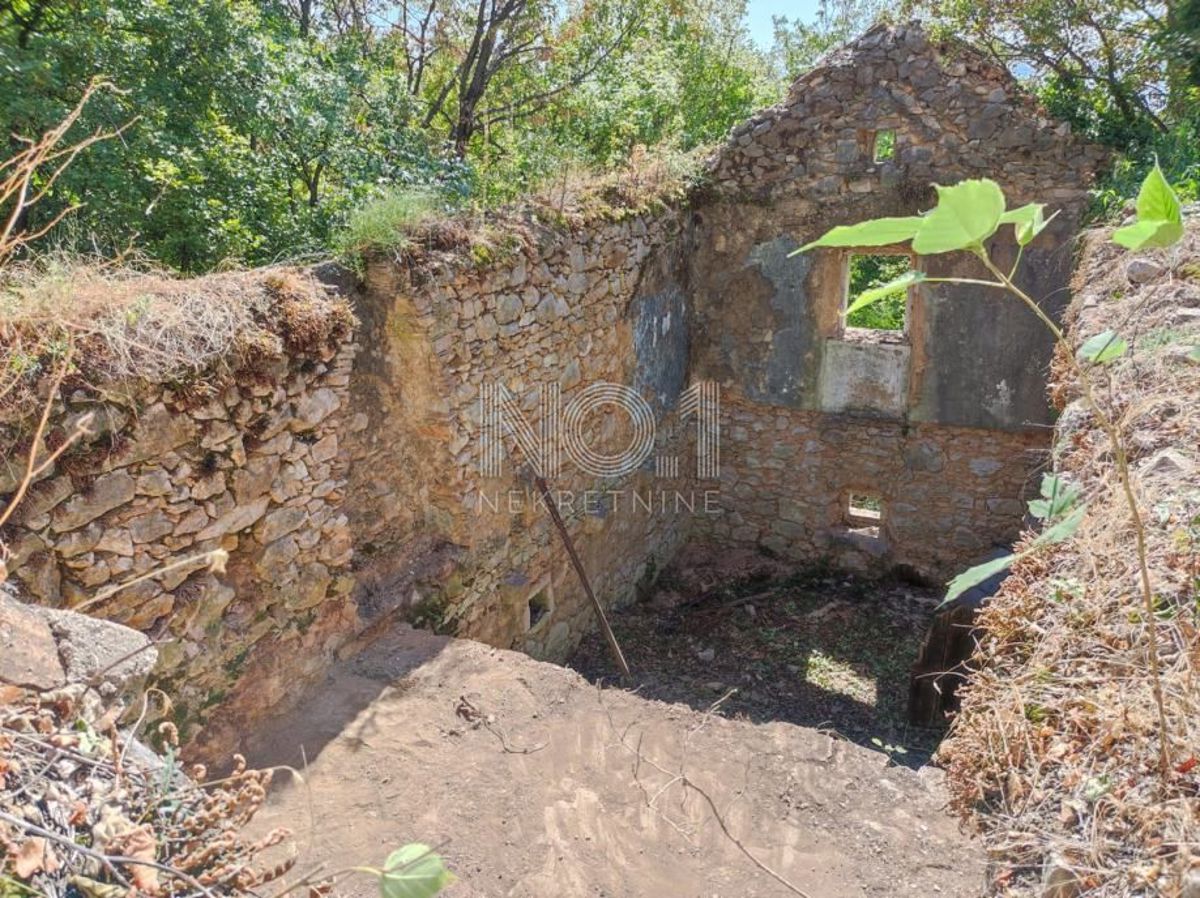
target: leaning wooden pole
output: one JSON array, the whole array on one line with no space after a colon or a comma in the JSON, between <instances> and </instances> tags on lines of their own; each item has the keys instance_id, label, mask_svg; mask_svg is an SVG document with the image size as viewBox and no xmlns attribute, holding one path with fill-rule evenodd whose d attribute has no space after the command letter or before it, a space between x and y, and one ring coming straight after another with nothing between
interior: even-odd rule
<instances>
[{"instance_id":1,"label":"leaning wooden pole","mask_svg":"<svg viewBox=\"0 0 1200 898\"><path fill-rule=\"evenodd\" d=\"M544 478L535 473L534 482L545 503L585 591L593 606L603 633L608 643L612 655L623 676L629 677L631 672L602 606L594 593L581 560L578 555L570 535Z\"/></svg>"}]
</instances>

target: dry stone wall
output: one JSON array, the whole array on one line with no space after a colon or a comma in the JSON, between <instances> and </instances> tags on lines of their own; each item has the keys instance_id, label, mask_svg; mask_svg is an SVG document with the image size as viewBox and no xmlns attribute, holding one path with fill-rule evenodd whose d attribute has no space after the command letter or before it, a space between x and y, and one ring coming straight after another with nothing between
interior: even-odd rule
<instances>
[{"instance_id":1,"label":"dry stone wall","mask_svg":"<svg viewBox=\"0 0 1200 898\"><path fill-rule=\"evenodd\" d=\"M150 635L158 647L157 681L175 701L186 736L194 733L213 709L224 705L250 659L284 658L292 686L316 677L354 630L349 521L342 509L349 460L338 441L358 426L346 403L356 346L351 334L301 352L276 344L270 354L234 370L213 371L167 385L143 381L117 381L71 389L53 415L42 452L70 435L83 415L92 414L91 435L71 447L32 487L7 530L8 568L25 597L55 609L89 603L91 613ZM3 494L10 494L24 471L33 419L7 425ZM255 689L264 709L284 696L261 681ZM230 554L224 570L211 570L205 552L220 548ZM342 304L330 302L317 317L346 315ZM132 585L95 604L104 592L129 581Z\"/></svg>"},{"instance_id":2,"label":"dry stone wall","mask_svg":"<svg viewBox=\"0 0 1200 898\"><path fill-rule=\"evenodd\" d=\"M400 250L369 257L361 284L341 284L342 298L307 298L308 318L261 335L271 351L217 361L203 376L70 386L52 416L52 443L86 412L96 412L97 434L46 470L5 534L11 571L26 598L51 607L77 606L106 589L213 548L230 553L224 571L192 561L143 578L97 605L96 613L146 633L159 645L156 679L174 698L185 735L198 734L199 754L212 759L237 744L256 719L285 708L337 658L351 654L398 619L551 659L561 659L593 624L593 612L531 477L534 459L518 430L551 445L549 396L577 414L575 436L601 456L627 448L640 427L615 398L624 390L641 398L653 441L634 467L590 470L570 451L547 479L599 599L609 608L632 601L690 537L753 546L805 563L824 560L874 573L905 567L923 576L944 576L1015 535L1050 436L1043 383L1051 345L1031 316L970 289L923 289L911 295L902 334L864 339L843 327L847 254L788 255L832 225L928 208L930 183L991 174L1016 202L1040 198L1064 210L1025 263L1025 287L1065 303L1070 248L1096 154L1016 96L1012 81L968 50L931 44L917 29L876 29L797 83L787 101L741 126L713 160L705 189L563 213L534 205L511 212L472 235L455 223L439 223ZM9 450L0 495L16 486L31 421L5 423ZM715 451L715 429L696 428L696 410L712 409L719 390L719 473L696 465L699 440ZM883 504L878 520L857 521L847 508L854 494ZM501 427L483 405L502 388L512 401ZM895 156L876 160L870 148L881 129L894 133ZM971 270L939 256L916 263L933 275ZM353 305L354 329L319 326L345 313Z\"/></svg>"},{"instance_id":3,"label":"dry stone wall","mask_svg":"<svg viewBox=\"0 0 1200 898\"><path fill-rule=\"evenodd\" d=\"M561 658L592 624L593 613L529 473L529 460L510 437L505 437L501 472L485 468L481 399L485 388L507 388L536 433L547 415L538 403L544 387L559 389L563 409L590 386L605 384L635 387L655 408L656 456L675 449L681 437L670 419L687 370L687 335L683 293L673 279L671 245L678 226L678 214L646 212L572 231L530 224L525 236L496 263L481 265L465 253L449 253L416 271L379 258L367 270L363 345L354 401L371 419L354 443L355 459L348 504L363 559L357 598L365 617L380 617L398 610L444 629L548 658ZM597 592L606 604L628 601L674 553L686 533L686 507L675 503L675 487L693 495L684 480L661 481L645 468L614 477L592 477L567 459L550 484ZM630 419L612 411L594 417L597 450L627 446ZM413 571L437 571L437 577L418 583Z\"/></svg>"},{"instance_id":4,"label":"dry stone wall","mask_svg":"<svg viewBox=\"0 0 1200 898\"><path fill-rule=\"evenodd\" d=\"M785 558L832 560L840 566L870 574L899 569L926 579L950 575L969 559L985 555L991 547L1011 541L1026 509L1023 500L1037 494L1036 472L1045 460L1045 437L1036 431L1002 432L924 424L906 425L887 420L822 414L778 407L767 414L759 405L744 401L726 402L721 442L725 458L719 492L722 514L704 517L698 530L725 544L762 546ZM853 519L849 514L851 496L877 496L884 509L880 522Z\"/></svg>"}]
</instances>

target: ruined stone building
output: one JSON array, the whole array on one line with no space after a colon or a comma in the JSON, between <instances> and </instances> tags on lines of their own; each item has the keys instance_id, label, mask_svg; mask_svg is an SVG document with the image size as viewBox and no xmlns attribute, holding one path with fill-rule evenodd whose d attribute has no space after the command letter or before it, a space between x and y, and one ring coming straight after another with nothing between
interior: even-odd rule
<instances>
[{"instance_id":1,"label":"ruined stone building","mask_svg":"<svg viewBox=\"0 0 1200 898\"><path fill-rule=\"evenodd\" d=\"M594 623L562 545L510 445L493 463L480 396L501 384L536 431L542 420L538 387L553 385L565 407L595 383L625 385L641 395L654 420L653 449L635 471L596 477L565 459L551 485L574 498L563 514L602 602L616 607L633 599L689 539L758 547L794 561L942 579L1015 536L1051 438L1045 379L1052 345L1030 312L987 288L923 285L909 294L900 330L858 330L844 324L852 250L790 254L831 227L877 216L915 214L932 206L932 184L988 176L1000 182L1013 206L1038 199L1060 214L1024 257L1021 284L1056 313L1065 306L1073 243L1098 154L1042 115L1002 70L964 46L935 44L917 28L876 28L797 81L784 101L738 127L712 159L705 181L685 197L555 222L529 217L523 239L493 240L488 252L433 248L418 259L372 258L352 303L358 326L314 350L284 340L279 357L196 402L172 384L142 383L117 396L74 395L63 416L100 407L106 422L89 466L48 471L15 525L13 568L26 593L49 605L69 604L176 555L222 545L232 555L224 573L188 567L117 593L99 611L164 639L159 669L193 731L213 745L235 741L243 722L287 703L329 666L397 617L556 660ZM596 400L581 427L599 442L628 438L631 423ZM910 260L929 275L979 274L969 259L951 255ZM994 252L1011 264L1015 246L1000 234ZM699 405L720 415L696 427Z\"/></svg>"}]
</instances>

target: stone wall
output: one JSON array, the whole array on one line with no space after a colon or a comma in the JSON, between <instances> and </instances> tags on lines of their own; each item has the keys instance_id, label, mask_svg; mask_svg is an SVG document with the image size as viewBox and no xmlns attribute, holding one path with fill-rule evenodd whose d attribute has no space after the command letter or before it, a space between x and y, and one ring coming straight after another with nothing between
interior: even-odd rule
<instances>
[{"instance_id":1,"label":"stone wall","mask_svg":"<svg viewBox=\"0 0 1200 898\"><path fill-rule=\"evenodd\" d=\"M656 411L656 457L679 443L669 417L685 381L688 339L682 291L673 279L672 241L679 224L675 212L646 212L576 231L533 227L500 261L481 265L464 253L447 253L416 270L379 258L369 266L362 304L364 350L355 380L353 403L368 414L369 424L353 442L355 462L347 502L361 558L356 599L364 618L382 618L397 610L446 630L548 658L562 658L594 621L593 612L528 473L527 460L510 436L503 439L503 472L484 470L481 395L486 385L504 385L538 432L543 421L538 389L556 385L564 407L590 385L605 383L636 387ZM673 501L650 510L630 499L687 484L659 482L645 469L609 478L589 476L567 459L551 484L597 594L607 605L627 601L674 553L686 533L686 522ZM595 448L617 450L628 443L629 418L601 413L593 417ZM438 570L437 581L415 582L413 571Z\"/></svg>"},{"instance_id":2,"label":"stone wall","mask_svg":"<svg viewBox=\"0 0 1200 898\"><path fill-rule=\"evenodd\" d=\"M148 634L158 645L157 681L174 700L186 736L227 700L251 658L286 657L291 684L305 683L320 673L357 626L349 595L352 549L347 515L342 510L349 458L338 442L363 424L347 409L349 382L357 347L345 326L351 320L344 302L329 297L305 274L263 272L248 286L237 284L237 301L252 303L265 292L276 305L292 300L274 294L278 284L299 291L316 340L302 347L265 327L240 336L243 344L257 349L250 357L217 359L211 368L164 384L141 378L87 383L68 390L55 410L40 454L63 441L85 413L94 416L90 435L74 445L34 483L6 530L7 568L26 596L52 609L89 603L91 613ZM22 474L36 418L23 418L6 424L3 495L10 494ZM205 552L220 548L230 553L224 570L210 570ZM255 687L263 708L284 696L260 682ZM95 604L115 584L134 583Z\"/></svg>"},{"instance_id":3,"label":"stone wall","mask_svg":"<svg viewBox=\"0 0 1200 898\"><path fill-rule=\"evenodd\" d=\"M884 501L881 536L864 547L877 571L902 563L939 578L973 562L993 542L1009 542L1020 529L1022 493L1036 478L1053 422L1044 387L1053 341L1032 313L995 290L927 284L910 291L902 332L861 331L844 325L851 249L790 254L832 227L884 216L916 215L934 205L933 184L988 176L1002 184L1011 206L1040 200L1061 213L1023 257L1020 283L1057 315L1069 299L1070 248L1101 153L1073 138L1066 126L1047 120L1005 72L965 45L933 43L918 27L877 27L797 81L785 101L736 128L712 162L713 189L692 207L688 256L694 325L693 376L718 382L735 417L723 435L722 502L734 519L703 518L700 525L720 538L762 539L801 561L816 551L835 562L863 567L864 543L834 536L850 528L844 492L852 486ZM912 265L932 276L989 276L978 262L958 254L912 259ZM1016 248L1009 233L992 240L994 258L1011 265ZM907 451L924 445L942 468L927 472ZM879 134L890 135L891 156L876 157ZM771 448L761 438L776 433L784 442ZM979 477L974 468L996 468ZM785 505L791 518L776 517Z\"/></svg>"},{"instance_id":4,"label":"stone wall","mask_svg":"<svg viewBox=\"0 0 1200 898\"><path fill-rule=\"evenodd\" d=\"M562 658L594 622L594 613L532 481L521 448L505 434L501 470L481 468L481 395L484 384L504 385L536 430L541 427L537 388L555 384L566 407L592 383L634 387L654 411L655 445L651 457L635 470L610 476L590 476L568 461L551 479L555 497L599 599L609 607L632 599L681 546L696 499L686 477L657 478L655 459L683 454L686 432L672 418L686 375L689 339L675 243L681 217L659 202L549 227L531 217L507 219L501 239L485 245L472 236L442 251L372 257L360 285L318 300L331 318L353 306L356 330L315 346L290 345L268 327L240 340L273 347L249 362L233 353L168 384L138 377L67 392L52 414L48 443L60 442L83 413L93 412L99 425L36 482L6 534L12 572L26 597L53 608L90 603L95 614L146 632L161 645L156 681L172 696L185 737L198 738L205 758L222 756L258 717L285 707L332 662L399 618L548 658ZM631 420L598 408L587 419L589 443L598 452L627 446ZM19 479L33 416L6 424L8 494ZM202 553L219 548L230 553L224 570L210 570ZM102 589L154 572L94 605ZM279 278L265 271L250 293ZM315 289L308 274L288 273Z\"/></svg>"},{"instance_id":5,"label":"stone wall","mask_svg":"<svg viewBox=\"0 0 1200 898\"><path fill-rule=\"evenodd\" d=\"M228 750L259 717L286 707L337 658L352 653L398 618L549 659L562 659L595 619L532 478L528 446L518 442L518 414L541 437L552 388L564 408L576 408L597 384L629 389L642 398L652 423L653 445L635 468L589 473L571 456L547 479L601 603L614 608L637 597L689 537L760 547L805 564L822 560L875 573L903 567L923 576L945 576L1014 535L1049 438L1043 390L1050 343L1029 313L971 289L920 289L909 298L905 331L883 338L852 333L842 323L847 257L835 252L789 258L790 251L836 224L928 208L931 182L992 174L1015 202L1038 198L1064 210L1025 261L1025 285L1055 310L1065 301L1069 250L1096 155L1017 97L1011 80L968 50L931 44L918 30L876 29L797 83L787 101L739 127L711 165L707 186L685 199L679 186L578 212L529 204L483 224L438 223L396 251L370 255L361 281L326 296L306 274L237 276L261 309L307 308L298 323L276 314L237 352L181 377L70 385L52 418L52 443L86 410L98 413L99 432L46 471L3 536L13 553L8 566L27 596L48 606L76 606L108 587L216 547L230 553L225 571L190 562L141 580L96 606L96 613L140 630L159 642L158 679L210 759ZM580 416L580 437L595 453L612 455L628 445L637 428L609 398ZM720 472L696 470L697 432L698 382L720 391ZM32 423L27 417L4 424L9 460L0 494L13 490ZM503 388L514 402L502 427L483 413L483 399ZM894 131L896 156L877 162L869 149L879 129ZM863 520L848 509L852 494L883 504L880 518ZM932 275L969 269L939 256L915 261ZM283 282L307 284L300 299L277 296Z\"/></svg>"},{"instance_id":6,"label":"stone wall","mask_svg":"<svg viewBox=\"0 0 1200 898\"><path fill-rule=\"evenodd\" d=\"M702 519L701 530L723 544L759 545L783 557L808 560L830 559L840 566L867 573L898 569L926 578L948 576L962 567L963 559L984 555L991 546L1009 542L1024 513L1023 500L1037 495L1035 472L1045 460L1045 437L1037 431L990 431L925 424L907 425L884 419L825 414L779 407L766 412L761 405L743 400L726 402L722 433L723 468L719 492L722 514ZM855 520L849 514L850 496L877 496L884 509L881 521Z\"/></svg>"}]
</instances>

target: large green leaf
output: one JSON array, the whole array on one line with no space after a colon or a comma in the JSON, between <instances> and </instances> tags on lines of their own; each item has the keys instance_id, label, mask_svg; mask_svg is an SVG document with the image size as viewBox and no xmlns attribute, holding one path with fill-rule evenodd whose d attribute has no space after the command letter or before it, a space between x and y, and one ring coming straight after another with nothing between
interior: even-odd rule
<instances>
[{"instance_id":1,"label":"large green leaf","mask_svg":"<svg viewBox=\"0 0 1200 898\"><path fill-rule=\"evenodd\" d=\"M887 296L904 291L925 279L925 273L918 271L908 271L899 277L883 285L866 290L859 294L848 307L845 314L849 316Z\"/></svg>"},{"instance_id":2,"label":"large green leaf","mask_svg":"<svg viewBox=\"0 0 1200 898\"><path fill-rule=\"evenodd\" d=\"M404 846L389 856L380 877L380 889L382 898L432 898L454 881L454 876L447 870L441 857L425 844L413 843Z\"/></svg>"},{"instance_id":3,"label":"large green leaf","mask_svg":"<svg viewBox=\"0 0 1200 898\"><path fill-rule=\"evenodd\" d=\"M1001 217L1000 224L1014 224L1016 237L1019 246L1025 246L1038 236L1055 216L1057 212L1048 219L1044 217L1045 204L1037 203L1031 203L1024 206L1006 211Z\"/></svg>"},{"instance_id":4,"label":"large green leaf","mask_svg":"<svg viewBox=\"0 0 1200 898\"><path fill-rule=\"evenodd\" d=\"M1169 247L1179 241L1184 233L1183 225L1179 222L1163 220L1145 220L1121 228L1114 232L1112 239L1118 244L1132 250Z\"/></svg>"},{"instance_id":5,"label":"large green leaf","mask_svg":"<svg viewBox=\"0 0 1200 898\"><path fill-rule=\"evenodd\" d=\"M1029 556L1043 548L1066 540L1077 530L1087 511L1087 505L1081 505L1056 524L1044 531L1020 553L1003 556L973 567L959 574L950 581L946 594L941 604L946 605L970 589L982 583L992 576L1006 569L1016 562Z\"/></svg>"},{"instance_id":6,"label":"large green leaf","mask_svg":"<svg viewBox=\"0 0 1200 898\"><path fill-rule=\"evenodd\" d=\"M946 595L941 604L948 604L968 590L977 586L996 574L1006 570L1016 561L1018 556L1009 554L972 567L957 575L949 582Z\"/></svg>"},{"instance_id":7,"label":"large green leaf","mask_svg":"<svg viewBox=\"0 0 1200 898\"><path fill-rule=\"evenodd\" d=\"M1154 167L1149 171L1140 188L1136 203L1136 209L1139 220L1159 220L1181 222L1182 218L1181 206L1177 196L1166 179L1157 161Z\"/></svg>"},{"instance_id":8,"label":"large green leaf","mask_svg":"<svg viewBox=\"0 0 1200 898\"><path fill-rule=\"evenodd\" d=\"M1118 229L1113 235L1114 242L1132 250L1167 247L1179 241L1183 237L1182 212L1179 200L1156 162L1142 183L1136 202L1137 220L1135 224Z\"/></svg>"},{"instance_id":9,"label":"large green leaf","mask_svg":"<svg viewBox=\"0 0 1200 898\"><path fill-rule=\"evenodd\" d=\"M930 255L966 249L978 245L995 233L1005 211L1005 200L1001 188L991 179L976 179L963 181L951 186L935 185L938 193L938 205L921 220L921 224L912 244L913 250L922 255Z\"/></svg>"},{"instance_id":10,"label":"large green leaf","mask_svg":"<svg viewBox=\"0 0 1200 898\"><path fill-rule=\"evenodd\" d=\"M835 227L818 239L807 244L789 255L794 255L819 247L838 247L883 246L911 240L921 225L923 218L915 217L895 217L870 220L853 225Z\"/></svg>"},{"instance_id":11,"label":"large green leaf","mask_svg":"<svg viewBox=\"0 0 1200 898\"><path fill-rule=\"evenodd\" d=\"M1107 364L1123 356L1128 350L1128 343L1111 330L1107 330L1088 339L1078 350L1078 356L1095 364Z\"/></svg>"}]
</instances>

